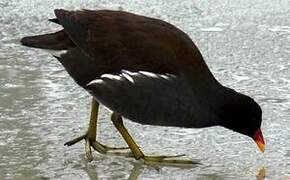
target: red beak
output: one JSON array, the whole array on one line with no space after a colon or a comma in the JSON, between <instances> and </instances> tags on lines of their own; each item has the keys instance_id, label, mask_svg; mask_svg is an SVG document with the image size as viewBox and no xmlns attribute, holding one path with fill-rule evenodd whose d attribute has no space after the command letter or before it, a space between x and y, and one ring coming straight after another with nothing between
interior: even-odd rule
<instances>
[{"instance_id":1,"label":"red beak","mask_svg":"<svg viewBox=\"0 0 290 180\"><path fill-rule=\"evenodd\" d=\"M265 150L265 143L261 129L259 128L254 135L254 136L253 138L257 145L261 151L262 152L266 151Z\"/></svg>"}]
</instances>

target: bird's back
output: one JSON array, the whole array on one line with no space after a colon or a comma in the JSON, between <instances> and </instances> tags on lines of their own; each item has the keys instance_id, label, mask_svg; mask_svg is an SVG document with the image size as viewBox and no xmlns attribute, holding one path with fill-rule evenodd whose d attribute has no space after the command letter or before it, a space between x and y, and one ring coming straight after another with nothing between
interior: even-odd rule
<instances>
[{"instance_id":1,"label":"bird's back","mask_svg":"<svg viewBox=\"0 0 290 180\"><path fill-rule=\"evenodd\" d=\"M216 82L204 61L198 49L187 35L174 26L161 20L146 17L120 11L111 11L107 10L93 11L89 10L75 11L55 10L56 18L51 20L63 26L64 30L54 33L46 35L28 37L21 39L24 45L48 49L67 50L67 52L63 54L58 58L63 65L76 82L83 87L89 82L105 73L109 73L114 74L119 73L123 69L131 71L146 71L163 74L168 73L177 75L184 73L192 77L196 77L214 82Z\"/></svg>"}]
</instances>

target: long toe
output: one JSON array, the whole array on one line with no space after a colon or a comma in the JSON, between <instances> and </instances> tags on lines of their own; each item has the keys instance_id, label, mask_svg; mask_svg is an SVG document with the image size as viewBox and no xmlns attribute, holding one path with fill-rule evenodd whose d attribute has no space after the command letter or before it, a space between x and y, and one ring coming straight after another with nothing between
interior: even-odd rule
<instances>
[{"instance_id":1,"label":"long toe","mask_svg":"<svg viewBox=\"0 0 290 180\"><path fill-rule=\"evenodd\" d=\"M91 146L97 151L102 154L106 154L119 155L129 157L133 157L133 153L132 155L131 151L127 151L127 152L123 150L129 150L129 148L127 147L111 147L103 144L97 141L93 141L95 142L92 142Z\"/></svg>"},{"instance_id":2,"label":"long toe","mask_svg":"<svg viewBox=\"0 0 290 180\"><path fill-rule=\"evenodd\" d=\"M85 134L76 138L74 138L74 139L69 141L64 144L65 146L69 146L73 145L86 138L87 136L87 134Z\"/></svg>"},{"instance_id":3,"label":"long toe","mask_svg":"<svg viewBox=\"0 0 290 180\"><path fill-rule=\"evenodd\" d=\"M85 144L85 151L88 161L92 161L93 159L92 153L91 150L91 143L89 139L87 138L84 140L86 141Z\"/></svg>"},{"instance_id":4,"label":"long toe","mask_svg":"<svg viewBox=\"0 0 290 180\"><path fill-rule=\"evenodd\" d=\"M129 147L114 147L108 146L97 141L93 138L90 138L88 134L84 134L84 135L78 137L72 140L65 143L64 145L66 146L70 146L75 144L79 142L84 139L85 141L85 152L88 159L90 162L93 158L91 148L92 146L93 148L93 149L102 154L106 154L117 155L128 157L133 157L133 153L132 155L131 151L126 151L124 150L129 150Z\"/></svg>"},{"instance_id":5,"label":"long toe","mask_svg":"<svg viewBox=\"0 0 290 180\"><path fill-rule=\"evenodd\" d=\"M185 155L178 155L176 156L145 156L142 158L141 158L144 162L145 164L150 165L154 165L159 164L157 165L174 166L191 166L196 165L201 163L193 161L192 160L176 159L177 158Z\"/></svg>"}]
</instances>

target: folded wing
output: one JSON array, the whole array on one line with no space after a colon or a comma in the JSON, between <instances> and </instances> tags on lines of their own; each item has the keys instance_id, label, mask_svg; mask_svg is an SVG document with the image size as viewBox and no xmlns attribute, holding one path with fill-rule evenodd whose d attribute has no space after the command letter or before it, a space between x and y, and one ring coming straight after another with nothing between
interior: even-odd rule
<instances>
[{"instance_id":1,"label":"folded wing","mask_svg":"<svg viewBox=\"0 0 290 180\"><path fill-rule=\"evenodd\" d=\"M144 72L142 71L136 72L123 71L118 75L108 74L102 75L101 78L94 80L87 85L86 89L100 102L112 110L119 113L130 120L143 124L173 126L182 126L182 122L189 121L194 127L199 118L201 120L200 114L207 114L203 110L199 108L197 98L194 99L193 91L192 91L184 78L168 74L156 74L149 72ZM205 124L198 123L199 127Z\"/></svg>"}]
</instances>

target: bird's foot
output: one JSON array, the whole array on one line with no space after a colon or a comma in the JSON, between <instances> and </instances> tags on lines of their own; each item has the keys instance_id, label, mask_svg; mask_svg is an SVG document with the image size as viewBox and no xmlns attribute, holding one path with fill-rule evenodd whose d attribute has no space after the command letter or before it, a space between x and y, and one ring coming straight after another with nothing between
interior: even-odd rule
<instances>
[{"instance_id":1,"label":"bird's foot","mask_svg":"<svg viewBox=\"0 0 290 180\"><path fill-rule=\"evenodd\" d=\"M141 157L145 164L150 165L162 164L166 165L181 166L190 166L198 163L190 160L175 159L184 156L186 155L177 155L175 156L145 156Z\"/></svg>"},{"instance_id":2,"label":"bird's foot","mask_svg":"<svg viewBox=\"0 0 290 180\"><path fill-rule=\"evenodd\" d=\"M66 146L70 146L75 144L84 139L85 141L85 149L86 155L89 161L92 161L93 157L92 156L91 147L93 147L93 149L102 154L106 154L121 155L128 157L132 157L133 156L131 152L125 152L122 150L126 150L130 148L126 147L111 147L103 144L95 140L95 138L89 138L91 137L87 134L85 134L83 135L65 143L64 145Z\"/></svg>"}]
</instances>

